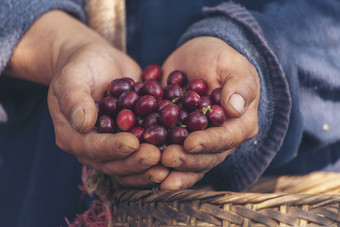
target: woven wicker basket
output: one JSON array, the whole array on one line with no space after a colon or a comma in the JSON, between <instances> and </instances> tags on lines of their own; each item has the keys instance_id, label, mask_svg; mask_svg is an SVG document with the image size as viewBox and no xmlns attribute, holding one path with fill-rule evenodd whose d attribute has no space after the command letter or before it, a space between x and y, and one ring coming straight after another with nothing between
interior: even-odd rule
<instances>
[{"instance_id":1,"label":"woven wicker basket","mask_svg":"<svg viewBox=\"0 0 340 227\"><path fill-rule=\"evenodd\" d=\"M267 192L272 188L275 193L262 193L246 192L242 193L224 192L219 192L208 190L190 190L168 191L142 190L126 190L118 191L114 194L116 203L115 226L232 226L340 226L340 174L314 173L303 177L291 176L286 176L282 178L273 178L263 179L249 191L257 191L265 188ZM293 187L299 193L288 193L284 190L292 191ZM327 186L320 183L326 180Z\"/></svg>"}]
</instances>

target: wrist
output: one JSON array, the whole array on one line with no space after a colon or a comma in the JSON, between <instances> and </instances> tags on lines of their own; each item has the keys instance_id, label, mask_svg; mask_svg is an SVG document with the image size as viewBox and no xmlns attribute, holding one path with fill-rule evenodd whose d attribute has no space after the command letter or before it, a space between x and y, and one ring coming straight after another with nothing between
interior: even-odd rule
<instances>
[{"instance_id":1,"label":"wrist","mask_svg":"<svg viewBox=\"0 0 340 227\"><path fill-rule=\"evenodd\" d=\"M5 73L11 76L47 85L51 82L58 69L57 65L62 63L69 58L73 51L78 47L94 40L97 42L100 40L104 41L101 37L81 22L64 12L57 10L53 10L42 15L26 32L18 44L6 69Z\"/></svg>"}]
</instances>

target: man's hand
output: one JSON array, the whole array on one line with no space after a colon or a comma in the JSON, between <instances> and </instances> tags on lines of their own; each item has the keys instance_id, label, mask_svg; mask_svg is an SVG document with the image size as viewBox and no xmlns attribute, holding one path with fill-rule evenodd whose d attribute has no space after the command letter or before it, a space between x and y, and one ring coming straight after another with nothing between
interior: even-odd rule
<instances>
[{"instance_id":1,"label":"man's hand","mask_svg":"<svg viewBox=\"0 0 340 227\"><path fill-rule=\"evenodd\" d=\"M136 81L140 79L141 69L130 57L113 47L96 33L72 17L61 11L50 11L38 19L25 34L15 51L7 70L12 76L44 84L49 85L48 98L48 105L54 126L57 145L63 150L76 156L79 161L115 178L118 183L135 187L149 187L164 180L168 173L168 169L159 165L161 154L158 148L149 144L140 144L137 138L129 133L108 134L95 132L94 128L97 118L97 112L94 100L101 101L106 91L108 84L114 79L122 77L130 77Z\"/></svg>"},{"instance_id":2,"label":"man's hand","mask_svg":"<svg viewBox=\"0 0 340 227\"><path fill-rule=\"evenodd\" d=\"M189 79L196 78L200 78L206 81L209 88L209 92L218 87L222 87L221 104L227 113L228 119L221 127L214 127L204 130L191 133L186 139L183 146L173 145L168 147L163 151L161 160L163 165L173 169L166 179L160 185L160 189L181 189L191 187L204 176L204 173L221 163L227 156L233 153L240 144L254 137L258 131L257 115L260 92L260 84L257 72L253 65L242 55L235 50L222 40L211 37L200 37L188 41L171 54L163 65L164 75L169 75L170 72L176 69L184 72L188 75ZM163 80L163 84L166 84L166 76Z\"/></svg>"}]
</instances>

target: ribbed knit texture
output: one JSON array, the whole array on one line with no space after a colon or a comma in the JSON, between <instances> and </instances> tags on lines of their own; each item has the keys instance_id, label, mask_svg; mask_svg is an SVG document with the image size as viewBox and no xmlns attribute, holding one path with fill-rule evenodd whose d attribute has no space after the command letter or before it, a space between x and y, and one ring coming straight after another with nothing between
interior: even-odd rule
<instances>
[{"instance_id":1,"label":"ribbed knit texture","mask_svg":"<svg viewBox=\"0 0 340 227\"><path fill-rule=\"evenodd\" d=\"M1 30L0 35L0 76L10 60L15 48L26 31L34 22L38 18L45 13L54 9L59 9L67 12L84 22L85 22L86 16L83 10L83 4L82 0L24 0L20 1L10 0L2 0L0 4L0 26ZM3 106L0 103L0 124L6 122L8 118Z\"/></svg>"}]
</instances>

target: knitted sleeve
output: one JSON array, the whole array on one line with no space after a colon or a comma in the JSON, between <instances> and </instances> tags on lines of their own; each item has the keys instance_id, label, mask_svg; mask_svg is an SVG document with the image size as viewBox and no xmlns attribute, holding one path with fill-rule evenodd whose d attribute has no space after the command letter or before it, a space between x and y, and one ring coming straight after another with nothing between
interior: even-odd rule
<instances>
[{"instance_id":1,"label":"knitted sleeve","mask_svg":"<svg viewBox=\"0 0 340 227\"><path fill-rule=\"evenodd\" d=\"M63 10L83 21L85 21L85 13L83 9L83 4L84 4L82 0L2 0L0 4L0 74L2 73L9 61L16 46L26 31L36 19L37 19L42 15L47 12L54 9L58 9Z\"/></svg>"}]
</instances>

